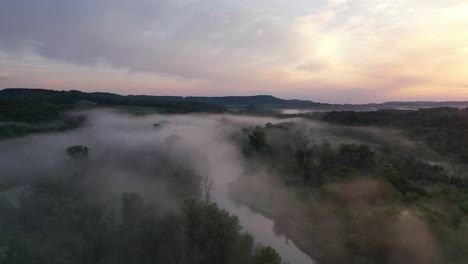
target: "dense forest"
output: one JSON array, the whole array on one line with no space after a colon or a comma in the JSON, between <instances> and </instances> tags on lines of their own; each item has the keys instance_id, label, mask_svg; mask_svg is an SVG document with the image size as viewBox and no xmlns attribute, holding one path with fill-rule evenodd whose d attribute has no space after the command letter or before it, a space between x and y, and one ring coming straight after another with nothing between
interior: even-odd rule
<instances>
[{"instance_id":1,"label":"dense forest","mask_svg":"<svg viewBox=\"0 0 468 264\"><path fill-rule=\"evenodd\" d=\"M324 121L345 125L358 126L375 126L395 128L404 130L409 137L417 140L421 140L441 154L458 160L465 163L468 162L468 109L450 108L432 108L428 109L420 109L416 111L402 110L383 110L367 112L338 111L330 112L323 117Z\"/></svg>"},{"instance_id":2,"label":"dense forest","mask_svg":"<svg viewBox=\"0 0 468 264\"><path fill-rule=\"evenodd\" d=\"M68 156L65 174L37 178L28 185L13 190L9 195L0 197L0 263L11 264L48 263L229 263L255 263L262 264L271 263L278 264L282 263L281 258L272 248L257 246L251 236L242 232L237 218L210 201L202 199L201 178L190 171L180 171L176 169L165 176L171 192L179 202L180 207L169 211L154 202L145 201L141 195L135 192L126 192L103 198L99 191L108 188L97 179L90 177L87 171L94 166L92 149L81 145L76 145L65 149L62 154Z\"/></svg>"},{"instance_id":3,"label":"dense forest","mask_svg":"<svg viewBox=\"0 0 468 264\"><path fill-rule=\"evenodd\" d=\"M95 93L85 93L77 91L57 91L42 89L26 89L12 88L0 91L0 97L3 96L18 98L29 99L33 96L38 98L35 100L52 100L56 103L70 103L76 101L76 99L82 99L102 103L116 104L149 105L153 106L156 105L171 108L170 111L189 111L194 112L203 109L207 112L222 111L220 107L216 108L214 106L263 106L278 107L282 108L287 107L297 107L301 108L314 107L328 107L333 105L303 100L285 100L269 95L243 96L201 97L203 96L161 96L137 95L123 96L111 93L93 92ZM179 106L174 108L170 106ZM211 108L206 105L211 105Z\"/></svg>"},{"instance_id":4,"label":"dense forest","mask_svg":"<svg viewBox=\"0 0 468 264\"><path fill-rule=\"evenodd\" d=\"M224 107L216 105L198 102L171 101L169 97L154 98L150 97L120 96L116 94L100 93L86 93L78 91L58 91L39 89L5 89L0 91L0 139L14 137L32 133L43 132L62 131L80 127L85 121L82 115L66 115L70 110L82 110L100 108L116 108L137 115L152 113L167 113L178 114L202 112L203 113L221 113L227 111Z\"/></svg>"},{"instance_id":5,"label":"dense forest","mask_svg":"<svg viewBox=\"0 0 468 264\"><path fill-rule=\"evenodd\" d=\"M0 92L0 208L0 263L163 263L176 264L232 263L279 264L287 261L273 245L259 243L254 229L247 230L239 212L223 204L224 186L233 205L247 207L250 214L260 214L275 223L272 232L295 246L318 263L388 263L448 263L459 264L468 262L468 110L455 108L440 108L411 110L381 110L369 112L336 111L312 114L280 115L270 109L251 106L244 112L234 112L221 106L197 102L179 102L169 96L166 101L143 96L123 96L101 93L62 92L18 89Z\"/></svg>"},{"instance_id":6,"label":"dense forest","mask_svg":"<svg viewBox=\"0 0 468 264\"><path fill-rule=\"evenodd\" d=\"M465 173L466 165L436 161L447 153L434 153L422 144L408 142L396 131L393 135L387 130L308 123L286 122L245 128L234 137L250 164L249 169L231 187L235 199L275 219L279 233L285 233L320 263L466 263L468 259L468 179ZM418 126L426 125L427 129L443 127L459 134L454 127L440 126L440 119L454 120L453 115L462 118L464 111L440 109L405 112L407 118L397 117L384 120L377 118L380 122L398 122L406 125L405 130L414 132ZM354 116L380 116L387 112L359 113L346 112L338 121L355 124ZM337 113L331 113L324 118L337 120ZM446 135L445 142L454 140ZM425 133L421 132L420 137L424 139ZM432 117L426 113L437 113Z\"/></svg>"},{"instance_id":7,"label":"dense forest","mask_svg":"<svg viewBox=\"0 0 468 264\"><path fill-rule=\"evenodd\" d=\"M106 105L122 105L131 106L152 107L160 109L164 113L191 113L195 112L218 113L226 111L224 107L214 104L190 101L182 101L170 99L173 97L141 96L125 96L109 93L87 93L79 91L60 91L40 89L5 89L0 91L0 98L14 100L19 100L22 102L61 105L71 105L83 100Z\"/></svg>"}]
</instances>

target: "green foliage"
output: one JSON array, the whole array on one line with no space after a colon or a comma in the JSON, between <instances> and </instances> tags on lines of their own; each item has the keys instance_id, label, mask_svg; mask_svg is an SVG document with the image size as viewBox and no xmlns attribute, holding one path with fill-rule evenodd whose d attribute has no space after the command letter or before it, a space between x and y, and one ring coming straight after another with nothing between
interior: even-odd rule
<instances>
[{"instance_id":1,"label":"green foliage","mask_svg":"<svg viewBox=\"0 0 468 264\"><path fill-rule=\"evenodd\" d=\"M88 157L89 155L89 148L85 146L81 145L75 145L67 148L66 151L67 155L72 159L84 159Z\"/></svg>"},{"instance_id":2,"label":"green foliage","mask_svg":"<svg viewBox=\"0 0 468 264\"><path fill-rule=\"evenodd\" d=\"M133 96L123 96L115 94L103 93L87 93L76 91L58 91L39 89L5 89L0 91L0 138L6 138L22 136L28 134L42 132L62 131L76 128L82 125L85 121L83 116L69 116L64 113L74 109L82 109L83 105L79 102L88 102L85 108L109 107L113 107L131 112L135 114L143 114L148 112L152 113L156 112L163 113L192 113L196 112L217 113L227 112L227 109L222 106L202 102L190 101L185 101L183 97ZM152 111L144 111L141 109L152 109Z\"/></svg>"},{"instance_id":3,"label":"green foliage","mask_svg":"<svg viewBox=\"0 0 468 264\"><path fill-rule=\"evenodd\" d=\"M362 145L349 144L340 145L338 152L340 157L340 161L342 165L348 166L352 168L372 168L375 162L374 157L374 152L368 147L370 146Z\"/></svg>"},{"instance_id":4,"label":"green foliage","mask_svg":"<svg viewBox=\"0 0 468 264\"><path fill-rule=\"evenodd\" d=\"M256 150L262 150L266 149L268 145L267 144L265 135L264 131L257 129L253 131L251 135L249 135L249 144Z\"/></svg>"},{"instance_id":5,"label":"green foliage","mask_svg":"<svg viewBox=\"0 0 468 264\"><path fill-rule=\"evenodd\" d=\"M122 217L122 221L124 225L129 227L134 225L136 220L137 221L139 220L144 213L143 201L142 197L135 193L123 193L121 198L122 202L122 207L121 211Z\"/></svg>"},{"instance_id":6,"label":"green foliage","mask_svg":"<svg viewBox=\"0 0 468 264\"><path fill-rule=\"evenodd\" d=\"M326 121L346 125L373 126L394 127L405 131L412 138L418 141L422 140L429 146L441 154L453 156L464 162L468 162L468 110L455 108L433 108L431 109L420 109L416 111L406 110L382 110L366 112L340 111L342 112L334 111L327 114L322 118Z\"/></svg>"},{"instance_id":7,"label":"green foliage","mask_svg":"<svg viewBox=\"0 0 468 264\"><path fill-rule=\"evenodd\" d=\"M0 219L3 225L0 231L0 263L35 263L44 264L49 263L160 263L205 264L229 263L234 264L281 263L276 261L282 259L271 249L265 251L260 246L261 255L256 255L252 237L246 234L242 234L237 217L231 215L226 211L218 208L215 204L192 200L185 202L177 213L164 212L153 205L145 205L143 198L138 193L123 193L121 197L120 217L113 214L105 204L87 199L87 191L78 186L76 180L67 177L59 179L55 178L42 178L36 182L23 194L18 208L7 205L0 206L0 215L7 215L20 221L8 221L4 218ZM263 262L266 260L275 260L275 262Z\"/></svg>"},{"instance_id":8,"label":"green foliage","mask_svg":"<svg viewBox=\"0 0 468 264\"><path fill-rule=\"evenodd\" d=\"M169 184L169 191L182 201L187 200L195 199L201 195L201 176L196 174L194 171L188 170L178 171L172 175Z\"/></svg>"},{"instance_id":9,"label":"green foliage","mask_svg":"<svg viewBox=\"0 0 468 264\"><path fill-rule=\"evenodd\" d=\"M463 168L452 168L444 163L435 164L428 161L427 154L420 150L421 156L406 152L388 142L378 138L352 137L352 142L341 141L336 143L336 135L348 135L346 128L330 127L336 131L319 143L313 141L320 134L296 124L281 123L283 124L267 124L263 127L244 128L239 140L244 148L249 145L251 152L246 157L254 164L261 163L266 166L269 175L277 176L288 188L284 192L297 194L298 202L294 203L288 195L275 199L276 193L267 193L257 199L247 195L239 199L244 203L266 213L284 226L285 232L320 261L326 263L384 263L390 257L388 253L401 248L403 242L389 240L399 222L400 217L411 214L405 221L418 221L420 216L427 224L429 236L441 245L444 263L465 263L468 257L461 248L467 244L468 224L466 215L468 207L468 178L463 177ZM262 134L263 144L268 146L268 151L253 147L254 132ZM250 192L262 192L264 187L249 187ZM324 245L317 243L316 236L325 237ZM322 220L320 216L333 214L332 220ZM439 135L449 142L449 133ZM291 207L278 209L278 203ZM448 114L460 113L449 110ZM332 229L329 222L336 223ZM456 164L458 159L450 159ZM323 207L318 203L324 203Z\"/></svg>"},{"instance_id":10,"label":"green foliage","mask_svg":"<svg viewBox=\"0 0 468 264\"><path fill-rule=\"evenodd\" d=\"M188 255L193 263L229 263L230 256L235 252L234 246L239 239L240 226L236 217L229 215L227 211L218 209L215 204L207 204L203 202L193 201L189 201L184 205L183 210L186 220L186 233L188 240Z\"/></svg>"},{"instance_id":11,"label":"green foliage","mask_svg":"<svg viewBox=\"0 0 468 264\"><path fill-rule=\"evenodd\" d=\"M312 171L315 165L313 162L313 149L309 148L305 148L307 149L301 149L297 150L294 156L295 156L296 162L298 166L303 172L303 176L304 182L308 182L307 183L311 181L311 177ZM320 185L321 183L321 178L318 178L317 184Z\"/></svg>"},{"instance_id":12,"label":"green foliage","mask_svg":"<svg viewBox=\"0 0 468 264\"><path fill-rule=\"evenodd\" d=\"M468 215L468 200L466 201L464 201L457 204L458 208L464 213Z\"/></svg>"},{"instance_id":13,"label":"green foliage","mask_svg":"<svg viewBox=\"0 0 468 264\"><path fill-rule=\"evenodd\" d=\"M140 106L157 108L166 113L189 113L198 112L219 113L227 111L224 107L214 104L192 101L185 101L183 97L133 96L124 96L108 93L86 93L78 91L57 91L38 89L5 89L0 92L0 99L4 98L11 101L19 102L23 102L40 105L42 108L44 104L63 106L70 106L80 101L87 101L99 104L109 105Z\"/></svg>"},{"instance_id":14,"label":"green foliage","mask_svg":"<svg viewBox=\"0 0 468 264\"><path fill-rule=\"evenodd\" d=\"M79 127L84 122L84 118L79 116L66 116L62 114L66 111L71 110L71 106L58 105L40 102L31 102L26 100L4 99L0 97L0 139L21 136L27 134L33 133L55 131L62 131Z\"/></svg>"},{"instance_id":15,"label":"green foliage","mask_svg":"<svg viewBox=\"0 0 468 264\"><path fill-rule=\"evenodd\" d=\"M55 120L60 117L60 112L68 109L61 106L57 106L52 104L35 103L31 103L26 101L20 101L8 99L2 99L0 96L0 121L22 122L31 123L50 122Z\"/></svg>"},{"instance_id":16,"label":"green foliage","mask_svg":"<svg viewBox=\"0 0 468 264\"><path fill-rule=\"evenodd\" d=\"M295 156L297 164L305 169L309 169L312 164L313 153L313 149L307 148L309 149L300 149L296 151Z\"/></svg>"},{"instance_id":17,"label":"green foliage","mask_svg":"<svg viewBox=\"0 0 468 264\"><path fill-rule=\"evenodd\" d=\"M86 173L88 168L89 162L88 157L89 159L89 149L87 146L79 145L74 145L74 146L67 147L66 152L69 158L67 162L68 167L70 172L71 173L76 177L83 177Z\"/></svg>"},{"instance_id":18,"label":"green foliage","mask_svg":"<svg viewBox=\"0 0 468 264\"><path fill-rule=\"evenodd\" d=\"M259 250L258 251L254 257L255 261L256 264L281 264L283 263L281 257L277 254L275 250L270 247L266 247Z\"/></svg>"},{"instance_id":19,"label":"green foliage","mask_svg":"<svg viewBox=\"0 0 468 264\"><path fill-rule=\"evenodd\" d=\"M29 251L28 247L20 242L16 241L14 241L9 245L4 247L0 247L0 263L13 264L22 264L37 263L38 259Z\"/></svg>"},{"instance_id":20,"label":"green foliage","mask_svg":"<svg viewBox=\"0 0 468 264\"><path fill-rule=\"evenodd\" d=\"M409 191L410 187L410 185L409 180L401 175L400 171L393 166L391 165L386 165L384 168L382 173L385 178L393 185L395 189L403 194L405 194Z\"/></svg>"},{"instance_id":21,"label":"green foliage","mask_svg":"<svg viewBox=\"0 0 468 264\"><path fill-rule=\"evenodd\" d=\"M247 136L248 140L244 140L244 145L249 146L247 154L268 163L272 168L276 172L284 177L285 183L293 185L307 185L320 186L328 182L332 182L338 179L353 175L359 172L366 172L375 168L375 152L368 145L346 144L341 144L336 147L332 147L330 143L326 141L317 144L309 141L303 131L295 127L294 124L282 123L280 124L266 124L265 127L256 127L243 130L243 134Z\"/></svg>"},{"instance_id":22,"label":"green foliage","mask_svg":"<svg viewBox=\"0 0 468 264\"><path fill-rule=\"evenodd\" d=\"M85 173L78 177L41 177L22 190L18 198L18 206L8 200L0 198L0 263L13 264L39 263L45 264L110 263L134 263L149 264L156 263L211 264L225 263L234 264L255 264L253 239L250 235L242 233L237 217L231 215L226 211L218 208L216 204L199 201L200 193L200 177L189 171L180 171L167 178L169 190L176 200L184 201L179 210L169 211L153 204L146 204L142 196L134 191L121 193L120 208L116 207L115 201L111 203L90 191L90 185L96 182ZM80 162L89 158L89 150L86 146L76 145L68 148L66 152L74 162Z\"/></svg>"},{"instance_id":23,"label":"green foliage","mask_svg":"<svg viewBox=\"0 0 468 264\"><path fill-rule=\"evenodd\" d=\"M9 199L8 199L4 197L0 197L0 234L10 234L16 230L17 224L17 220L15 216L16 211L14 210L16 209ZM1 237L0 240L1 242Z\"/></svg>"}]
</instances>

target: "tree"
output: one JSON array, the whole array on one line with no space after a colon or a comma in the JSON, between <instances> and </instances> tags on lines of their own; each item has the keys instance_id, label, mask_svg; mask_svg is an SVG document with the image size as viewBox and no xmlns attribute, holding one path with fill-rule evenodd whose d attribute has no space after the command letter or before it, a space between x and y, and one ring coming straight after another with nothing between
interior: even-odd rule
<instances>
[{"instance_id":1,"label":"tree","mask_svg":"<svg viewBox=\"0 0 468 264\"><path fill-rule=\"evenodd\" d=\"M67 163L69 166L73 175L76 177L81 177L85 175L87 167L89 154L89 148L85 146L81 145L75 145L67 148L66 150L67 156L68 154L69 159Z\"/></svg>"},{"instance_id":2,"label":"tree","mask_svg":"<svg viewBox=\"0 0 468 264\"><path fill-rule=\"evenodd\" d=\"M141 196L136 193L123 193L122 196L122 207L121 211L122 217L122 221L125 226L132 226L136 224L141 218L143 215L144 211L143 204L143 200Z\"/></svg>"},{"instance_id":3,"label":"tree","mask_svg":"<svg viewBox=\"0 0 468 264\"><path fill-rule=\"evenodd\" d=\"M277 252L272 248L268 246L259 250L255 256L254 257L254 263L257 264L281 264L283 263L281 258Z\"/></svg>"},{"instance_id":4,"label":"tree","mask_svg":"<svg viewBox=\"0 0 468 264\"><path fill-rule=\"evenodd\" d=\"M311 175L313 168L313 159L312 161L313 155L313 150L310 148L306 148L304 149L300 149L295 153L295 157L297 165L298 165L302 172L304 180L304 182L308 183L311 179ZM319 185L322 183L318 183Z\"/></svg>"},{"instance_id":5,"label":"tree","mask_svg":"<svg viewBox=\"0 0 468 264\"><path fill-rule=\"evenodd\" d=\"M237 217L231 215L226 211L217 207L214 203L208 204L202 201L197 201L193 200L188 202L184 205L183 210L186 221L187 250L190 263L196 264L201 263L206 264L229 263L235 252L235 246L239 239L240 226Z\"/></svg>"},{"instance_id":6,"label":"tree","mask_svg":"<svg viewBox=\"0 0 468 264\"><path fill-rule=\"evenodd\" d=\"M259 150L265 149L267 146L266 136L264 131L259 129L257 129L250 135L249 136L249 143L254 149Z\"/></svg>"},{"instance_id":7,"label":"tree","mask_svg":"<svg viewBox=\"0 0 468 264\"><path fill-rule=\"evenodd\" d=\"M211 203L211 194L214 187L214 181L207 175L205 175L202 180L202 189L204 201L207 203Z\"/></svg>"},{"instance_id":8,"label":"tree","mask_svg":"<svg viewBox=\"0 0 468 264\"><path fill-rule=\"evenodd\" d=\"M81 145L73 145L75 146L71 146L66 149L66 152L69 157L74 160L83 159L84 159L88 158L89 154L89 148L85 146Z\"/></svg>"},{"instance_id":9,"label":"tree","mask_svg":"<svg viewBox=\"0 0 468 264\"><path fill-rule=\"evenodd\" d=\"M373 166L375 162L374 158L375 154L369 147L365 145L348 144L344 144L339 146L339 153L341 160L342 164L354 168L362 168L367 169Z\"/></svg>"},{"instance_id":10,"label":"tree","mask_svg":"<svg viewBox=\"0 0 468 264\"><path fill-rule=\"evenodd\" d=\"M408 180L403 176L402 176L400 171L392 165L386 165L384 168L383 172L383 176L394 186L394 188L403 194L406 194L410 189L410 184Z\"/></svg>"}]
</instances>

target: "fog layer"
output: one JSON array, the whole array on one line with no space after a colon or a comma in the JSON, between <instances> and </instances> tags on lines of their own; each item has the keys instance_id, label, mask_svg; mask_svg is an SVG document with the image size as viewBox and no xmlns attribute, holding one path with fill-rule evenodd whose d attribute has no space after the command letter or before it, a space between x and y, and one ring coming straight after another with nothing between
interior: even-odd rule
<instances>
[{"instance_id":1,"label":"fog layer","mask_svg":"<svg viewBox=\"0 0 468 264\"><path fill-rule=\"evenodd\" d=\"M173 192L181 192L180 187L170 185L167 179L171 174L189 171L209 179L212 183L210 190L211 199L221 207L238 216L241 224L259 243L272 246L287 261L294 263L312 263L311 259L283 237L275 235L273 231L273 221L251 211L245 207L233 204L228 195L228 184L236 179L245 169L237 147L230 141L230 135L244 127L276 121L268 118L255 118L219 115L156 115L141 117L132 116L108 110L81 113L87 115L87 125L71 132L34 135L0 142L0 180L2 185L8 187L27 186L32 179L43 176L60 175L67 175L67 161L66 148L72 145L84 145L90 148L90 162L87 167L88 188L91 195L106 202L115 201L122 192L138 192L147 200L169 210L175 210L181 201L176 200Z\"/></svg>"},{"instance_id":2,"label":"fog layer","mask_svg":"<svg viewBox=\"0 0 468 264\"><path fill-rule=\"evenodd\" d=\"M34 135L0 142L0 186L4 189L26 185L36 177L67 174L67 161L66 148L72 145L84 145L90 148L90 162L87 167L88 188L91 194L105 202L114 201L122 192L138 192L147 200L169 210L176 210L181 201L176 199L175 192L185 192L180 186L171 185L167 178L176 173L187 173L187 175L199 175L212 184L209 197L221 207L238 216L242 227L253 236L259 243L273 247L288 263L312 263L311 258L299 250L294 243L283 236L275 234L273 221L241 205L234 203L228 194L229 184L245 173L266 174L263 169L249 170L236 142L235 136L243 128L267 123L294 122L315 142L328 138L332 144L347 142L363 142L380 145L391 145L399 150L414 154L421 153L420 145L404 140L395 131L382 131L378 129L356 128L346 128L298 119L279 120L271 118L247 117L224 115L156 115L137 117L109 110L81 112L88 118L85 127L68 132ZM283 187L278 190L263 182L260 188L248 188L256 182L249 182L242 187L246 197L254 195L259 199L285 191ZM292 208L293 202L286 204L284 199L278 203L279 209ZM278 136L272 140L280 145L285 139ZM247 191L251 189L257 191L266 189L257 194Z\"/></svg>"}]
</instances>

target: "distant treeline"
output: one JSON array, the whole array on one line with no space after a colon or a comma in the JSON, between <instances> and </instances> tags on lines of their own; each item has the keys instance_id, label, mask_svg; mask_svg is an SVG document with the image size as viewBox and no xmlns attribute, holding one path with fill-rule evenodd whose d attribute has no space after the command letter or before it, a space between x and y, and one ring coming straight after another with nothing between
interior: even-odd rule
<instances>
[{"instance_id":1,"label":"distant treeline","mask_svg":"<svg viewBox=\"0 0 468 264\"><path fill-rule=\"evenodd\" d=\"M465 173L466 167L450 160L447 164L428 161L431 157L420 148L415 153L408 147L400 148L398 141L404 138L391 137L382 130L372 136L372 130L336 126L316 125L310 127L296 123L268 123L264 126L248 127L234 137L250 164L247 171L233 184L234 196L238 202L263 213L275 221L277 230L291 238L297 244L321 263L468 263L468 179ZM429 140L427 136L440 130L447 130L440 138L440 144L446 144L465 131L466 112L450 109L436 109L419 111L337 112L331 113L324 118L350 124L376 124L391 124L415 132L418 127L430 133L420 132L419 137ZM402 219L407 214L414 214L428 227L427 236L433 237L440 249L441 261L430 259L430 247L423 246L423 254L419 253L418 248L407 241L421 234L413 233L403 238L395 234L396 227L404 221L404 227L410 230L418 225ZM273 184L272 191L267 187L271 179L264 177L272 177L286 188L280 188ZM267 176L257 172L258 164L265 166ZM459 145L467 143L466 136L462 140Z\"/></svg>"},{"instance_id":2,"label":"distant treeline","mask_svg":"<svg viewBox=\"0 0 468 264\"><path fill-rule=\"evenodd\" d=\"M154 109L152 112L165 113L194 113L198 112L209 113L221 113L227 110L222 106L198 102L167 101L157 98L141 96L123 96L115 94L105 93L86 93L78 91L57 91L41 89L5 89L0 91L0 138L10 138L27 134L40 132L61 131L78 127L84 122L84 117L70 116L65 114L66 112L77 108L81 102L87 102L95 105L95 107L101 106L116 107L138 107Z\"/></svg>"},{"instance_id":3,"label":"distant treeline","mask_svg":"<svg viewBox=\"0 0 468 264\"><path fill-rule=\"evenodd\" d=\"M12 98L38 102L44 101L56 104L72 104L80 100L86 100L104 104L111 104L141 106L151 106L163 108L168 108L175 111L184 113L193 112L222 112L227 110L223 106L259 106L275 108L325 108L330 109L336 105L326 104L305 100L285 100L269 95L239 96L222 96L218 97L200 96L164 96L142 95L132 95L124 96L116 94L99 92L87 93L76 91L61 91L41 89L13 88L9 88L0 91L0 98Z\"/></svg>"},{"instance_id":4,"label":"distant treeline","mask_svg":"<svg viewBox=\"0 0 468 264\"><path fill-rule=\"evenodd\" d=\"M370 112L336 111L324 115L323 120L344 125L363 126L378 126L398 128L404 130L411 138L422 141L441 154L453 156L464 162L468 162L468 109L451 108L446 107L442 108L420 109L416 111L404 110L382 110Z\"/></svg>"},{"instance_id":5,"label":"distant treeline","mask_svg":"<svg viewBox=\"0 0 468 264\"><path fill-rule=\"evenodd\" d=\"M80 116L68 116L64 115L65 112L72 109L72 105L59 105L48 103L33 102L19 99L10 99L0 98L0 138L10 138L32 133L57 131L61 131L76 128L82 125L84 121L84 117Z\"/></svg>"},{"instance_id":6,"label":"distant treeline","mask_svg":"<svg viewBox=\"0 0 468 264\"><path fill-rule=\"evenodd\" d=\"M190 113L197 112L218 113L226 111L224 107L217 105L205 103L195 102L174 101L169 97L135 96L125 96L109 93L86 93L78 91L57 91L41 89L7 89L0 91L0 99L6 99L18 101L24 103L33 103L61 105L70 105L78 102L82 100L90 101L99 104L137 106L154 107L161 109L165 112L170 113Z\"/></svg>"}]
</instances>

